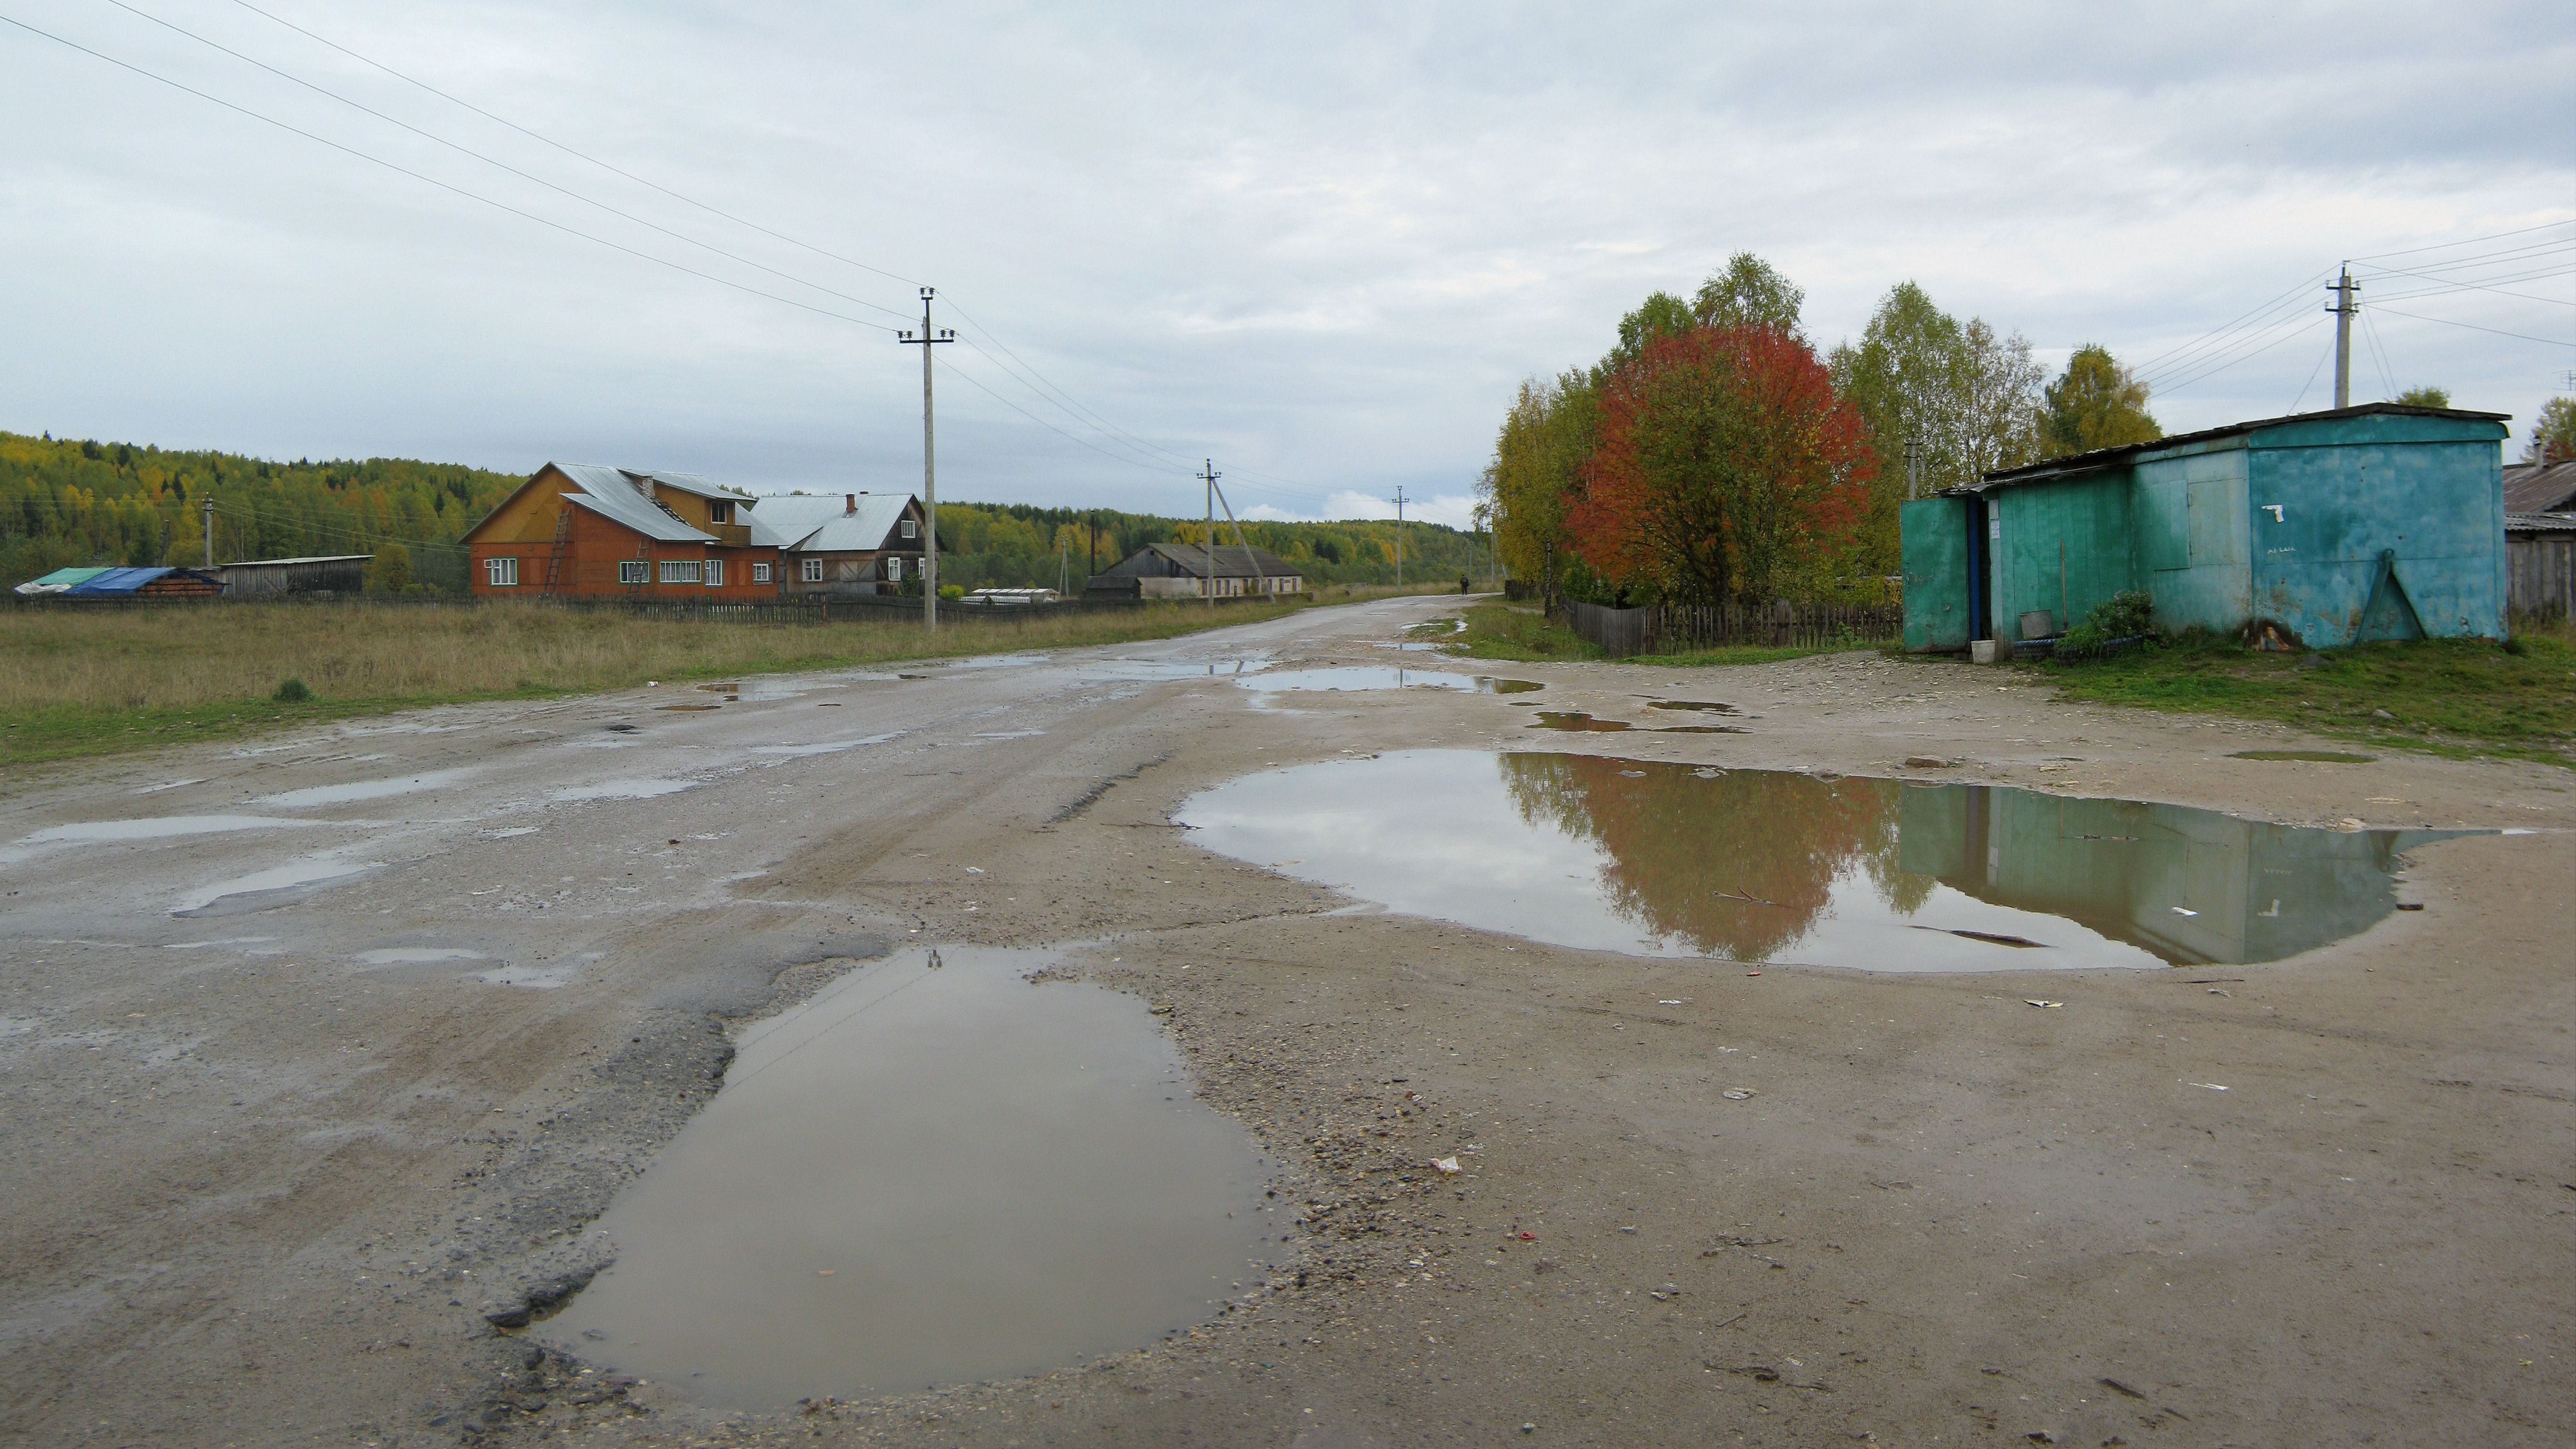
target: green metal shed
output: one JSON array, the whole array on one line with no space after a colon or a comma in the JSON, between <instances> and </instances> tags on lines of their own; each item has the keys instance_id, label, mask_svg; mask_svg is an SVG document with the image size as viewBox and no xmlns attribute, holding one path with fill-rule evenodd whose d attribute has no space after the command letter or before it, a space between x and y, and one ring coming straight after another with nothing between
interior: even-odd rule
<instances>
[{"instance_id":1,"label":"green metal shed","mask_svg":"<svg viewBox=\"0 0 2576 1449\"><path fill-rule=\"evenodd\" d=\"M2244 423L1987 474L1977 483L1904 504L1901 515L1906 647L1915 651L1961 650L1974 641L2055 635L2116 593L2134 589L2151 594L2159 627L2228 630L2276 647L2341 647L2361 640L2504 635L2506 600L2501 451L2507 415L2383 403Z\"/></svg>"}]
</instances>

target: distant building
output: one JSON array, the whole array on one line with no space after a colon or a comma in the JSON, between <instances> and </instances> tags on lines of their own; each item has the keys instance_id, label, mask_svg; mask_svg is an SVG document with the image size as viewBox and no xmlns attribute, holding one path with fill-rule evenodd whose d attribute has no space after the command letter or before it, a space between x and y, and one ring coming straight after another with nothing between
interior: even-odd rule
<instances>
[{"instance_id":1,"label":"distant building","mask_svg":"<svg viewBox=\"0 0 2576 1449\"><path fill-rule=\"evenodd\" d=\"M2517 617L2576 617L2576 513L2507 514L2505 525L2508 607Z\"/></svg>"},{"instance_id":2,"label":"distant building","mask_svg":"<svg viewBox=\"0 0 2576 1449\"><path fill-rule=\"evenodd\" d=\"M224 580L226 595L237 598L316 593L359 593L364 590L366 570L374 555L317 556L245 561L223 564L215 572Z\"/></svg>"},{"instance_id":3,"label":"distant building","mask_svg":"<svg viewBox=\"0 0 2576 1449\"><path fill-rule=\"evenodd\" d=\"M2159 628L2229 631L2275 647L2337 647L2365 640L2504 635L2507 595L2500 450L2507 432L2505 415L2384 403L2249 422L1985 474L1981 481L1902 505L1905 646L1919 652L2055 635L2120 591L2148 592Z\"/></svg>"},{"instance_id":4,"label":"distant building","mask_svg":"<svg viewBox=\"0 0 2576 1449\"><path fill-rule=\"evenodd\" d=\"M1197 544L1153 543L1089 580L1084 591L1085 598L1205 598L1212 591L1217 598L1302 593L1304 582L1293 566L1262 548L1223 544L1211 549Z\"/></svg>"},{"instance_id":5,"label":"distant building","mask_svg":"<svg viewBox=\"0 0 2576 1449\"><path fill-rule=\"evenodd\" d=\"M924 563L924 509L910 493L861 493L832 496L772 495L759 498L749 511L752 542L780 552L784 593L833 595L899 593L907 582L918 586Z\"/></svg>"},{"instance_id":6,"label":"distant building","mask_svg":"<svg viewBox=\"0 0 2576 1449\"><path fill-rule=\"evenodd\" d=\"M2516 515L2576 513L2576 460L2563 460L2547 464L2515 464L2502 467L2502 478L2505 512Z\"/></svg>"},{"instance_id":7,"label":"distant building","mask_svg":"<svg viewBox=\"0 0 2576 1449\"><path fill-rule=\"evenodd\" d=\"M651 473L592 465L548 463L466 534L471 592L480 597L544 596L610 598L755 600L775 598L780 589L778 548L755 545L742 513L756 501L751 495L686 473Z\"/></svg>"},{"instance_id":8,"label":"distant building","mask_svg":"<svg viewBox=\"0 0 2576 1449\"><path fill-rule=\"evenodd\" d=\"M165 567L76 567L60 569L17 585L13 591L25 597L58 597L100 600L127 598L213 598L225 593L222 578L196 569Z\"/></svg>"}]
</instances>

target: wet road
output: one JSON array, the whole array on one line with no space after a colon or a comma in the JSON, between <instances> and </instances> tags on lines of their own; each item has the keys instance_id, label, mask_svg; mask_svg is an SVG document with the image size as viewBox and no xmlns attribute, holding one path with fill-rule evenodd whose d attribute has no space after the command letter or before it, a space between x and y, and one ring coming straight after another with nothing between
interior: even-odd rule
<instances>
[{"instance_id":1,"label":"wet road","mask_svg":"<svg viewBox=\"0 0 2576 1449\"><path fill-rule=\"evenodd\" d=\"M1155 646L745 683L740 697L669 687L538 705L460 706L13 781L0 811L0 1443L454 1444L580 1433L597 1442L1266 1443L1947 1441L1987 1434L2230 1442L2548 1442L2569 1429L2567 1195L2570 837L2450 840L2411 856L2407 913L2273 967L2050 973L2038 1007L2028 975L1878 976L1607 956L1374 909L1293 874L1201 851L1171 821L1192 795L1240 778L1385 751L1553 749L1650 761L1900 775L1919 753L1955 760L1932 776L2222 808L2277 821L2432 829L2576 826L2576 795L2546 766L2408 758L2366 766L2228 759L2283 732L2062 707L1973 669L1855 658L1726 671L1455 665L1382 647L1449 606L1436 598L1327 610ZM1069 967L1158 1008L1201 1096L1272 1156L1295 1257L1174 1346L990 1388L726 1420L686 1390L541 1349L515 1325L560 1308L602 1266L601 1217L702 1111L755 1025L890 950L1082 945ZM1429 668L1545 681L1544 692L1245 690L1209 673L1265 657L1282 669ZM1744 734L1670 734L1654 700L1726 701ZM1527 729L1534 702L1640 726L1614 735Z\"/></svg>"}]
</instances>

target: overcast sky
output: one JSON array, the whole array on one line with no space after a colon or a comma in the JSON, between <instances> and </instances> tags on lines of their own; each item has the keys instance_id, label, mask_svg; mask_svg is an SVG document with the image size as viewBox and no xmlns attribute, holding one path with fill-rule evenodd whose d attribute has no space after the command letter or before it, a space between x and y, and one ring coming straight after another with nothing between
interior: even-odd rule
<instances>
[{"instance_id":1,"label":"overcast sky","mask_svg":"<svg viewBox=\"0 0 2576 1449\"><path fill-rule=\"evenodd\" d=\"M1427 517L1459 523L1517 380L1597 358L1623 312L1656 287L1686 292L1737 249L1759 252L1808 289L1807 328L1822 346L1857 333L1888 286L1911 277L1947 310L2025 333L2051 368L2087 340L2149 367L2168 431L2328 405L2326 278L2345 257L2427 274L2368 272L2354 400L2425 382L2526 423L2576 365L2576 33L2564 3L2077 6L1234 6L344 4L254 0L271 14L538 133L533 140L226 0L2 0L1 14L351 149L340 151L19 29L0 25L0 428L281 456L414 456L526 473L547 459L693 469L761 491L919 485L919 353L892 338L922 282L940 288L940 461L943 498L1198 511L1197 460L1213 455L1236 507L1275 517L1380 514L1399 485ZM152 23L149 14L563 189L511 174ZM2152 363L2276 300L2280 325ZM546 145L594 156L685 201Z\"/></svg>"}]
</instances>

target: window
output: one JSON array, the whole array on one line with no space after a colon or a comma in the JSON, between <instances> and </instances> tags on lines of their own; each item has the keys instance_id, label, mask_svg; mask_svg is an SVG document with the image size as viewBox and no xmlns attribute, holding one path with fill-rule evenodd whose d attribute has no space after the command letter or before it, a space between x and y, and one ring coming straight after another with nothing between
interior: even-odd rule
<instances>
[{"instance_id":1,"label":"window","mask_svg":"<svg viewBox=\"0 0 2576 1449\"><path fill-rule=\"evenodd\" d=\"M648 563L643 560L625 560L618 563L618 582L622 585L642 585L648 582Z\"/></svg>"},{"instance_id":2,"label":"window","mask_svg":"<svg viewBox=\"0 0 2576 1449\"><path fill-rule=\"evenodd\" d=\"M886 577L889 581L900 582L903 577L903 560L899 557L889 557L885 560L886 572Z\"/></svg>"},{"instance_id":3,"label":"window","mask_svg":"<svg viewBox=\"0 0 2576 1449\"><path fill-rule=\"evenodd\" d=\"M915 540L919 535L919 526L918 521L910 518L904 518L900 525L900 537L906 540Z\"/></svg>"},{"instance_id":4,"label":"window","mask_svg":"<svg viewBox=\"0 0 2576 1449\"><path fill-rule=\"evenodd\" d=\"M752 581L756 584L766 584L772 582L772 567L769 563L755 562L752 566Z\"/></svg>"},{"instance_id":5,"label":"window","mask_svg":"<svg viewBox=\"0 0 2576 1449\"><path fill-rule=\"evenodd\" d=\"M725 579L725 562L719 558L706 561L704 581L707 587L722 587Z\"/></svg>"},{"instance_id":6,"label":"window","mask_svg":"<svg viewBox=\"0 0 2576 1449\"><path fill-rule=\"evenodd\" d=\"M485 562L488 587L514 587L518 582L518 558L514 557L488 557Z\"/></svg>"},{"instance_id":7,"label":"window","mask_svg":"<svg viewBox=\"0 0 2576 1449\"><path fill-rule=\"evenodd\" d=\"M820 558L809 557L802 561L802 578L805 583L821 583L823 576L823 564Z\"/></svg>"},{"instance_id":8,"label":"window","mask_svg":"<svg viewBox=\"0 0 2576 1449\"><path fill-rule=\"evenodd\" d=\"M695 584L702 580L703 562L699 560L665 559L660 562L659 581L665 584Z\"/></svg>"},{"instance_id":9,"label":"window","mask_svg":"<svg viewBox=\"0 0 2576 1449\"><path fill-rule=\"evenodd\" d=\"M709 513L711 524L729 524L732 520L732 504L726 501L711 500L709 504Z\"/></svg>"}]
</instances>

